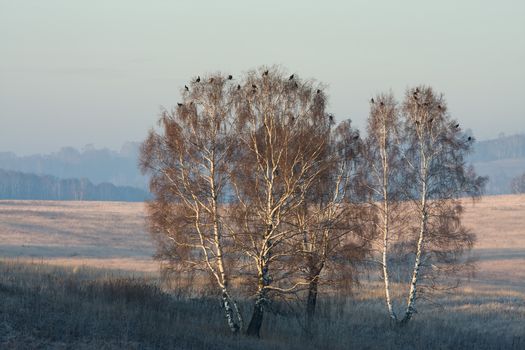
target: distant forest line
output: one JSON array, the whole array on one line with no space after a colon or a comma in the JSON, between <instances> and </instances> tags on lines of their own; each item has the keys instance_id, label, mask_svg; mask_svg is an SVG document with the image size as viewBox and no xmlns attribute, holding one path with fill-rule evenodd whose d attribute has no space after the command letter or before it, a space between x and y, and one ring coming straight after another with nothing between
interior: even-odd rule
<instances>
[{"instance_id":1,"label":"distant forest line","mask_svg":"<svg viewBox=\"0 0 525 350\"><path fill-rule=\"evenodd\" d=\"M0 198L5 199L93 200L140 201L150 197L147 185L147 178L141 174L137 166L139 142L127 142L118 152L105 149L97 149L89 145L80 150L68 146L54 153L43 155L18 156L10 152L0 152L0 194ZM516 182L525 172L525 135L501 136L496 139L479 141L474 144L474 152L468 156L468 161L473 164L478 174L489 178L485 194L501 194L516 193Z\"/></svg>"},{"instance_id":2,"label":"distant forest line","mask_svg":"<svg viewBox=\"0 0 525 350\"><path fill-rule=\"evenodd\" d=\"M143 201L149 198L149 193L141 189L135 188L128 186L116 186L110 183L106 183L94 184L86 178L78 179L74 178L70 179L60 179L56 177L48 175L38 175L0 169L0 199L39 200L74 200L97 201L127 201L132 202L139 201Z\"/></svg>"}]
</instances>

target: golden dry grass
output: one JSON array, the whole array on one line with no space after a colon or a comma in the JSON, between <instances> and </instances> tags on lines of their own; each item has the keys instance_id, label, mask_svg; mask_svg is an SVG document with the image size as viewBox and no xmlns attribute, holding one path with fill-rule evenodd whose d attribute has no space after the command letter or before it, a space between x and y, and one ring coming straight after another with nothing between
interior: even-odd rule
<instances>
[{"instance_id":1,"label":"golden dry grass","mask_svg":"<svg viewBox=\"0 0 525 350\"><path fill-rule=\"evenodd\" d=\"M84 265L93 267L152 272L157 270L157 265L151 258L154 253L154 248L144 226L144 203L39 201L0 201L0 257L17 259L22 261L39 260L53 264L73 266Z\"/></svg>"},{"instance_id":2,"label":"golden dry grass","mask_svg":"<svg viewBox=\"0 0 525 350\"><path fill-rule=\"evenodd\" d=\"M504 195L500 196L486 196L479 202L474 203L468 200L464 201L466 211L463 221L464 225L477 234L477 242L472 252L473 256L479 259L477 265L478 269L475 278L470 282L478 286L483 285L500 289L512 288L525 292L525 195Z\"/></svg>"}]
</instances>

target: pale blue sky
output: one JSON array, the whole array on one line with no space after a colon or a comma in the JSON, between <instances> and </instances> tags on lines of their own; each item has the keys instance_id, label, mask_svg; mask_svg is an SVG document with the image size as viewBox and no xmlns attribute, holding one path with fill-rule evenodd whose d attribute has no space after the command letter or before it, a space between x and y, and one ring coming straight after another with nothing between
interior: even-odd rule
<instances>
[{"instance_id":1,"label":"pale blue sky","mask_svg":"<svg viewBox=\"0 0 525 350\"><path fill-rule=\"evenodd\" d=\"M312 77L327 84L330 97L329 109L340 119L349 117L362 129L367 114L369 98L375 93L392 89L400 99L405 88L418 83L428 84L445 93L451 113L467 128L471 128L479 139L495 138L500 132L511 133L525 132L525 0L477 1L442 0L438 1L241 1L144 1L116 0L93 1L51 0L42 1L0 0L0 151L13 151L23 154L54 151L65 145L79 147L92 142L98 147L119 148L123 142L142 140L149 128L155 124L160 105L171 107L178 101L179 90L190 77L210 71L219 71L236 75L263 64L279 64L303 77Z\"/></svg>"}]
</instances>

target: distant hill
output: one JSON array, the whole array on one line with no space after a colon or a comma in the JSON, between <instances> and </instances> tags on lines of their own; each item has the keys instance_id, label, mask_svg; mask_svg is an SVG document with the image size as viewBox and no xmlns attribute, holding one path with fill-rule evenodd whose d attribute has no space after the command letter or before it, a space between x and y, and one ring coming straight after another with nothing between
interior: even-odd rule
<instances>
[{"instance_id":1,"label":"distant hill","mask_svg":"<svg viewBox=\"0 0 525 350\"><path fill-rule=\"evenodd\" d=\"M97 201L127 201L132 202L139 201L143 201L149 198L149 193L141 189L128 186L117 186L106 182L95 185L86 178L79 179L75 178L67 179L60 179L56 177L48 175L38 175L0 169L0 199L48 200L74 200Z\"/></svg>"},{"instance_id":2,"label":"distant hill","mask_svg":"<svg viewBox=\"0 0 525 350\"><path fill-rule=\"evenodd\" d=\"M10 170L41 175L51 175L60 178L86 178L95 183L109 182L117 186L130 186L147 190L147 178L142 175L138 168L138 156L140 143L128 142L118 152L105 149L97 149L90 145L86 146L81 150L70 147L65 147L56 152L49 154L38 154L27 156L19 156L10 152L0 152L0 168Z\"/></svg>"},{"instance_id":3,"label":"distant hill","mask_svg":"<svg viewBox=\"0 0 525 350\"><path fill-rule=\"evenodd\" d=\"M86 146L81 150L69 147L65 147L56 152L49 154L39 154L27 156L18 156L13 153L0 152L0 168L2 169L40 175L50 175L63 179L68 178L87 179L93 184L106 183L111 183L117 186L128 186L148 191L148 179L139 172L138 165L138 159L140 143L136 142L125 143L119 152L106 149L97 149L92 146ZM512 193L511 181L525 172L525 135L517 135L507 136L503 135L496 139L475 142L473 153L469 155L468 161L475 167L479 175L489 176L486 194L507 194Z\"/></svg>"},{"instance_id":4,"label":"distant hill","mask_svg":"<svg viewBox=\"0 0 525 350\"><path fill-rule=\"evenodd\" d=\"M488 176L489 180L486 190L486 194L505 194L512 193L512 180L525 173L525 135L519 135L505 136L503 135L496 139L476 142L474 146L474 152L469 156L469 160L474 166L478 174L484 176Z\"/></svg>"},{"instance_id":5,"label":"distant hill","mask_svg":"<svg viewBox=\"0 0 525 350\"><path fill-rule=\"evenodd\" d=\"M518 135L507 136L503 135L496 139L475 142L474 153L470 156L470 160L474 162L486 162L495 160L512 159L525 159L525 135Z\"/></svg>"}]
</instances>

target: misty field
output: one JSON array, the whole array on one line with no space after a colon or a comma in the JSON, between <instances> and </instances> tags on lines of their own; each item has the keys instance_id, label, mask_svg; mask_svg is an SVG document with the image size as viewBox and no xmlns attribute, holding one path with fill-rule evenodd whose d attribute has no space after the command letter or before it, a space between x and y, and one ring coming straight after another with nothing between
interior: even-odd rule
<instances>
[{"instance_id":1,"label":"misty field","mask_svg":"<svg viewBox=\"0 0 525 350\"><path fill-rule=\"evenodd\" d=\"M220 304L209 291L194 292L170 290L159 280L158 265L150 259L155 250L145 230L143 203L0 201L0 348L13 349L204 349L344 349L353 348L376 349L521 349L525 348L525 195L486 197L474 204L466 200L464 224L479 236L471 255L478 259L478 270L473 278L465 279L460 288L437 296L430 301L424 301L413 321L402 329L390 327L382 299L382 290L364 276L350 295L320 295L318 319L311 338L304 338L300 317L286 308L276 307L267 314L261 340L231 335L225 326ZM245 300L241 305L244 312L248 312L250 303Z\"/></svg>"}]
</instances>

